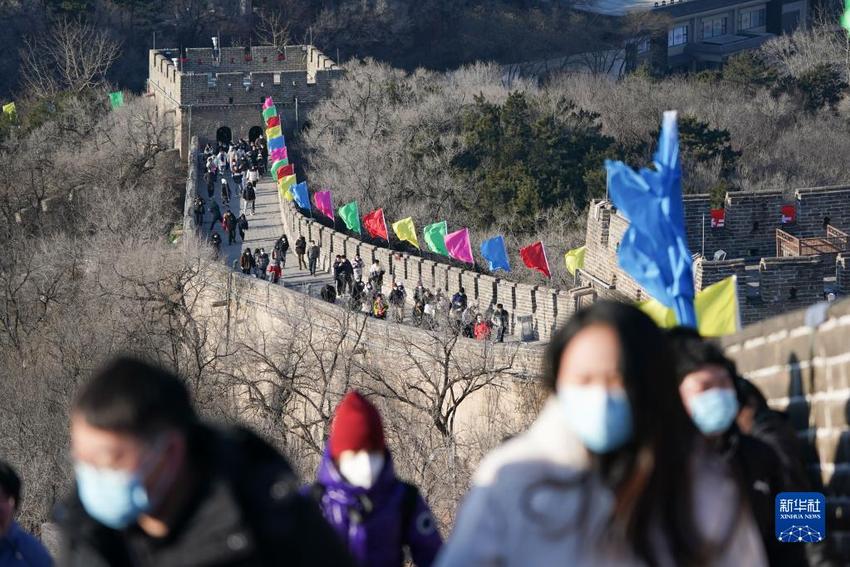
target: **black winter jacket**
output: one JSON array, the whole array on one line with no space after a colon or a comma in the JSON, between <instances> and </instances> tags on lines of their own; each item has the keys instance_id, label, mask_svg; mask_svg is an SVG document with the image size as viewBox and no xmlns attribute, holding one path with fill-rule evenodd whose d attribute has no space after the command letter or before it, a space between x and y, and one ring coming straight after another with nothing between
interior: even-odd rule
<instances>
[{"instance_id":1,"label":"black winter jacket","mask_svg":"<svg viewBox=\"0 0 850 567\"><path fill-rule=\"evenodd\" d=\"M76 567L137 566L141 567L198 566L348 566L353 564L342 544L311 501L298 493L298 482L286 460L273 448L254 434L244 429L219 430L203 426L190 439L191 462L199 480L196 492L166 538L159 540L149 537L136 526L120 531L110 529L88 516L75 493L57 511L57 519L62 532L62 547L58 565Z\"/></svg>"}]
</instances>

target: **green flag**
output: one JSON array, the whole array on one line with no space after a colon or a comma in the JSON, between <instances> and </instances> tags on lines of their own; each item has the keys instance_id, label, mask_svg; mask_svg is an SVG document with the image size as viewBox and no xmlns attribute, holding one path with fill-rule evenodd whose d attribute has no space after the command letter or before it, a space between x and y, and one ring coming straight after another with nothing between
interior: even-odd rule
<instances>
[{"instance_id":1,"label":"green flag","mask_svg":"<svg viewBox=\"0 0 850 567\"><path fill-rule=\"evenodd\" d=\"M262 114L265 121L268 122L269 119L277 115L277 111L275 106L271 106L263 110Z\"/></svg>"},{"instance_id":2,"label":"green flag","mask_svg":"<svg viewBox=\"0 0 850 567\"><path fill-rule=\"evenodd\" d=\"M359 234L361 234L361 226L358 206L355 200L339 208L338 213L343 220L347 228L352 231L355 231Z\"/></svg>"},{"instance_id":3,"label":"green flag","mask_svg":"<svg viewBox=\"0 0 850 567\"><path fill-rule=\"evenodd\" d=\"M850 0L845 0L845 9L840 21L841 26L850 34Z\"/></svg>"},{"instance_id":4,"label":"green flag","mask_svg":"<svg viewBox=\"0 0 850 567\"><path fill-rule=\"evenodd\" d=\"M109 93L110 102L111 102L112 109L116 109L124 104L123 92L119 91L115 92Z\"/></svg>"},{"instance_id":5,"label":"green flag","mask_svg":"<svg viewBox=\"0 0 850 567\"><path fill-rule=\"evenodd\" d=\"M435 223L429 225L424 228L424 239L430 251L436 253L443 255L448 256L448 251L445 244L445 237L447 233L447 224L446 220L441 222Z\"/></svg>"}]
</instances>

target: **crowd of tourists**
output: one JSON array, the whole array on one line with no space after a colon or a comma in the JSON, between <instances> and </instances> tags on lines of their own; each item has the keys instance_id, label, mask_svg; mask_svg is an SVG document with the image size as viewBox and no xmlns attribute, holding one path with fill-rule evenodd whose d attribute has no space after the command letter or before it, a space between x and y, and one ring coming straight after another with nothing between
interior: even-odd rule
<instances>
[{"instance_id":1,"label":"crowd of tourists","mask_svg":"<svg viewBox=\"0 0 850 567\"><path fill-rule=\"evenodd\" d=\"M335 409L320 465L312 481L301 484L286 459L272 446L246 428L208 424L196 413L183 380L166 370L134 358L119 357L100 369L83 385L71 407L70 438L75 483L55 514L61 534L57 563L76 566L276 565L388 567L551 566L557 565L678 566L836 566L828 540L815 544L781 543L773 535L773 502L778 493L810 490L796 436L785 415L769 408L759 390L740 375L718 347L687 328L664 332L643 312L627 304L599 302L579 312L553 337L544 354L542 384L549 396L531 427L501 444L482 460L456 516L435 519L421 490L398 477L378 407L360 392L349 390ZM51 559L39 542L14 522L22 494L21 481L8 464L0 463L0 565L51 565ZM440 526L451 526L443 542Z\"/></svg>"},{"instance_id":2,"label":"crowd of tourists","mask_svg":"<svg viewBox=\"0 0 850 567\"><path fill-rule=\"evenodd\" d=\"M406 319L406 307L410 298L412 306L408 321L418 327L433 329L443 326L469 338L503 342L509 327L510 318L508 312L501 303L490 304L484 312L476 305L470 303L464 288L450 296L439 287L434 293L419 280L410 297L401 279L393 281L388 295L383 292L386 272L378 259L374 259L366 272L364 260L357 253L351 261L345 254L336 256L332 266L332 271L335 285L327 284L320 292L320 298L332 303L343 302L353 311L365 313L379 319L389 319L402 324Z\"/></svg>"},{"instance_id":3,"label":"crowd of tourists","mask_svg":"<svg viewBox=\"0 0 850 567\"><path fill-rule=\"evenodd\" d=\"M196 226L200 229L205 226L206 216L209 212L209 240L218 254L224 238L214 228L219 225L227 239L228 246L244 239L250 225L246 215L253 215L256 211L256 187L267 166L267 150L262 136L252 142L241 139L234 143L217 142L215 149L211 144L206 144L201 161L201 167L207 200L197 193L191 206ZM231 208L231 201L234 196L244 204L242 210L237 201L235 214ZM231 193L231 189L237 190L235 195Z\"/></svg>"}]
</instances>

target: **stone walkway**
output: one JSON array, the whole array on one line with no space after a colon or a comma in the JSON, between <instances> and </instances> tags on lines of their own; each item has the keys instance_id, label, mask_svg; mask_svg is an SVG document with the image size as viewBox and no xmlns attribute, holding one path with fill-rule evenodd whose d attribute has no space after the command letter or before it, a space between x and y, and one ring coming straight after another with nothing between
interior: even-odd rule
<instances>
[{"instance_id":1,"label":"stone walkway","mask_svg":"<svg viewBox=\"0 0 850 567\"><path fill-rule=\"evenodd\" d=\"M227 177L230 190L230 202L222 203L220 191L220 176L217 180L214 197L224 213L228 205L236 217L244 211L249 224L244 241L239 240L238 229L235 244L227 245L227 235L218 223L214 229L222 238L221 252L228 266L238 268L238 259L246 247L251 249L252 253L258 248L262 248L270 255L278 238L284 233L276 184L268 178L263 178L258 184L256 190L255 213L251 214L250 206L241 198L241 193L228 173ZM314 277L309 275L309 271L298 269L297 257L294 253L294 246L297 235L287 235L290 244L280 284L317 297L322 286L333 281L332 275L320 272ZM207 211L210 206L205 187L202 182L197 191L207 201ZM209 228L210 212L205 215L205 230Z\"/></svg>"},{"instance_id":2,"label":"stone walkway","mask_svg":"<svg viewBox=\"0 0 850 567\"><path fill-rule=\"evenodd\" d=\"M284 232L276 183L265 176L258 184L256 190L255 214L251 214L250 208L245 210L246 204L231 177L227 174L228 184L230 191L230 202L222 203L220 189L220 176L216 182L213 198L219 203L223 214L229 206L236 217L244 210L250 226L242 242L237 231L236 240L232 245L227 245L227 235L218 222L214 229L222 238L221 252L228 266L237 271L239 257L247 246L253 253L257 247L262 248L270 255L277 240ZM290 244L280 284L315 297L319 297L321 288L327 284L335 285L332 274L328 272L318 272L316 276L310 276L308 271L298 269L297 258L294 253L294 245L297 235L287 234ZM211 219L209 211L210 205L205 185L199 180L198 194L202 196L208 204L204 222L204 232L207 233ZM407 289L408 296L404 311L404 324L409 324L412 320L412 289ZM520 338L516 335L506 335L505 342L515 342ZM337 300L341 305L347 300L348 294ZM388 290L384 289L385 293L388 298ZM392 317L389 311L388 320Z\"/></svg>"}]
</instances>

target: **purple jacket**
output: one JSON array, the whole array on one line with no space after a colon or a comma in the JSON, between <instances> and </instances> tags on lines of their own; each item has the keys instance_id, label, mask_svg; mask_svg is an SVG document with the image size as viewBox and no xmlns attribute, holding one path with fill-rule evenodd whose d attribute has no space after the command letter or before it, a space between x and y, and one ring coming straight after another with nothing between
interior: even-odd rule
<instances>
[{"instance_id":1,"label":"purple jacket","mask_svg":"<svg viewBox=\"0 0 850 567\"><path fill-rule=\"evenodd\" d=\"M403 547L407 546L414 562L417 567L430 567L443 543L428 505L417 491L415 505L405 526L402 516L405 505L405 495L410 488L396 477L389 452L387 452L384 466L374 486L368 489L353 486L342 478L326 448L318 471L317 480L324 490L305 487L305 493L321 493L320 506L324 516L346 543L354 558L364 567L402 567L404 560Z\"/></svg>"}]
</instances>

